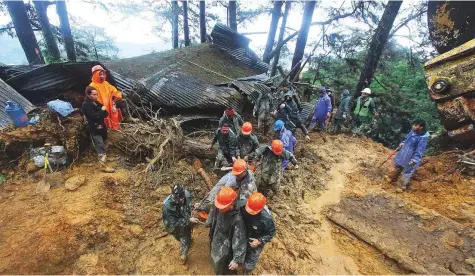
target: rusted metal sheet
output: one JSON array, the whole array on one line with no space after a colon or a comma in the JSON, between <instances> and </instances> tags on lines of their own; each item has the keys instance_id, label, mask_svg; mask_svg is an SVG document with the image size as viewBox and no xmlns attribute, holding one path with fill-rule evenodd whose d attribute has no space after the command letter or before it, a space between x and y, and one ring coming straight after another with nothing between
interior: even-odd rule
<instances>
[{"instance_id":1,"label":"rusted metal sheet","mask_svg":"<svg viewBox=\"0 0 475 276\"><path fill-rule=\"evenodd\" d=\"M475 36L475 2L471 1L428 1L428 10L427 15L429 31L432 43L439 53L444 53L474 38Z\"/></svg>"},{"instance_id":2,"label":"rusted metal sheet","mask_svg":"<svg viewBox=\"0 0 475 276\"><path fill-rule=\"evenodd\" d=\"M475 135L472 125L475 121L475 38L459 47L448 52L426 63L425 67L426 81L430 98L436 102L442 124L449 131L449 135L455 139L467 141L465 140L475 139Z\"/></svg>"}]
</instances>

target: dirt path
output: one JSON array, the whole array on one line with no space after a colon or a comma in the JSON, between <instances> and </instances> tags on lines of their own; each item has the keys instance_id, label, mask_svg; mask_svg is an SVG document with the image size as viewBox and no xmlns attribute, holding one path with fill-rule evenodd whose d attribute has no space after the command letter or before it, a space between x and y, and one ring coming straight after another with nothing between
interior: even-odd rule
<instances>
[{"instance_id":1,"label":"dirt path","mask_svg":"<svg viewBox=\"0 0 475 276\"><path fill-rule=\"evenodd\" d=\"M66 174L66 178L79 175L87 176L87 183L72 193L61 187L52 190L50 200L43 202L37 200L34 194L34 182L22 180L29 184L17 184L4 187L0 194L0 226L8 231L0 232L0 273L45 274L77 273L101 274L214 274L209 255L208 229L200 227L193 232L193 247L190 253L188 267L178 265L178 242L164 233L161 224L161 203L170 191L170 186L178 181L186 183L195 198L199 198L206 185L193 169L193 160L180 160L168 173L166 177L134 187L131 169L123 169L114 174L95 174L91 177L91 168L81 163ZM341 136L328 136L324 144L320 135L312 134L312 142L299 144L296 154L301 164L300 169L286 171L284 185L281 192L268 203L275 218L277 233L272 242L266 245L255 274L387 274L404 273L378 251L331 223L324 215L327 206L337 203L345 193L365 193L372 190L381 189L380 184L374 184L368 178L381 178L382 171L376 172L366 169L381 160L388 150L370 140ZM16 246L23 237L27 237L20 247ZM30 249L29 244L42 250Z\"/></svg>"}]
</instances>

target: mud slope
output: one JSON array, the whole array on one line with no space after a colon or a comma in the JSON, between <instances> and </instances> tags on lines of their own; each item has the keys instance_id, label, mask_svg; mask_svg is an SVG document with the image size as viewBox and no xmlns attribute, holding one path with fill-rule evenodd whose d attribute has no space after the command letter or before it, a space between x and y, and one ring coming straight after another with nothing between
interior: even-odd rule
<instances>
[{"instance_id":1,"label":"mud slope","mask_svg":"<svg viewBox=\"0 0 475 276\"><path fill-rule=\"evenodd\" d=\"M163 175L158 175L146 181L141 181L137 174L144 167L131 165L126 155L113 165L120 169L114 174L100 174L94 164L94 156L91 152L87 157L77 161L63 176L67 179L74 176L84 176L88 180L75 191L67 191L63 185L51 190L46 200L41 200L35 193L35 184L40 178L22 174L22 168L13 175L14 179L0 186L0 273L5 274L201 274L213 274L213 269L209 257L208 230L200 225L193 232L193 247L190 252L188 266L178 265L178 243L163 231L161 220L161 203L170 191L170 186L177 182L185 183L191 192L195 201L199 201L208 188L193 167L193 159L179 160ZM403 274L409 271L400 269L396 263L373 247L333 224L325 217L324 212L328 205L336 204L348 194L357 194L361 196L383 190L394 193L394 188L381 181L385 169L375 170L374 166L388 153L388 149L367 139L355 138L344 136L325 136L325 142L320 134L312 134L310 143L299 140L296 155L301 164L300 169L286 171L281 193L268 203L277 223L277 234L273 241L266 246L255 273L296 274ZM405 200L412 200L409 195L398 195ZM218 179L217 175L210 173L213 183ZM201 160L204 165L213 162Z\"/></svg>"}]
</instances>

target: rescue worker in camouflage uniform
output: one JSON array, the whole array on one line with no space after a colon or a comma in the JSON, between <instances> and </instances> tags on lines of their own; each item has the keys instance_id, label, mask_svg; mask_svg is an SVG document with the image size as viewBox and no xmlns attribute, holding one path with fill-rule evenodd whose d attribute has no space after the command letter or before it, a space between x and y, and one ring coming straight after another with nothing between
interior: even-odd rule
<instances>
[{"instance_id":1,"label":"rescue worker in camouflage uniform","mask_svg":"<svg viewBox=\"0 0 475 276\"><path fill-rule=\"evenodd\" d=\"M256 267L259 257L263 250L265 244L271 241L276 232L275 225L272 215L266 205L266 197L260 193L253 193L248 200L245 207L241 209L242 216L246 229L246 234L248 242L245 259L243 267L245 274L250 274Z\"/></svg>"},{"instance_id":2,"label":"rescue worker in camouflage uniform","mask_svg":"<svg viewBox=\"0 0 475 276\"><path fill-rule=\"evenodd\" d=\"M272 124L271 116L272 104L273 101L272 96L268 91L262 91L259 96L255 103L253 113L254 117L258 117L258 131L264 135L267 135L268 131Z\"/></svg>"},{"instance_id":3,"label":"rescue worker in camouflage uniform","mask_svg":"<svg viewBox=\"0 0 475 276\"><path fill-rule=\"evenodd\" d=\"M350 94L349 92L346 88L343 92L341 101L339 106L335 114L334 118L333 127L333 131L337 133L341 131L341 127L344 123L347 118L349 118L350 100Z\"/></svg>"},{"instance_id":4,"label":"rescue worker in camouflage uniform","mask_svg":"<svg viewBox=\"0 0 475 276\"><path fill-rule=\"evenodd\" d=\"M221 127L225 124L227 124L234 134L238 133L241 127L244 122L241 116L232 108L227 108L229 109L226 109L222 117L220 118L219 123L219 127Z\"/></svg>"},{"instance_id":5,"label":"rescue worker in camouflage uniform","mask_svg":"<svg viewBox=\"0 0 475 276\"><path fill-rule=\"evenodd\" d=\"M279 193L278 192L283 173L282 165L284 160L287 159L294 164L295 168L298 169L297 161L292 153L284 149L282 141L278 140L273 140L270 146L264 146L259 148L256 152L256 160L259 160L262 156L261 167L261 173L259 179L258 190L267 197L270 191L273 193L270 195Z\"/></svg>"},{"instance_id":6,"label":"rescue worker in camouflage uniform","mask_svg":"<svg viewBox=\"0 0 475 276\"><path fill-rule=\"evenodd\" d=\"M220 128L216 130L215 135L210 146L209 146L208 150L211 150L214 144L218 141L218 151L215 163L215 169L221 166L224 159L229 163L227 164L232 164L236 160L237 154L237 138L233 131L229 127L225 122Z\"/></svg>"},{"instance_id":7,"label":"rescue worker in camouflage uniform","mask_svg":"<svg viewBox=\"0 0 475 276\"><path fill-rule=\"evenodd\" d=\"M377 117L380 115L377 111L376 106L373 99L369 97L372 91L368 88L366 88L361 91L361 95L356 101L352 109L353 113L353 117L355 124L353 131L353 133L358 134L366 134L371 128L371 124L373 116Z\"/></svg>"},{"instance_id":8,"label":"rescue worker in camouflage uniform","mask_svg":"<svg viewBox=\"0 0 475 276\"><path fill-rule=\"evenodd\" d=\"M216 275L231 274L232 271L235 271L244 263L247 247L245 226L239 208L235 208L237 196L237 193L230 187L222 187L218 193L214 201L214 205L213 210L210 214L211 224L210 234L211 248L211 255Z\"/></svg>"},{"instance_id":9,"label":"rescue worker in camouflage uniform","mask_svg":"<svg viewBox=\"0 0 475 276\"><path fill-rule=\"evenodd\" d=\"M182 184L176 184L172 189L172 194L165 198L163 203L162 214L162 218L164 225L166 231L173 236L176 240L180 242L180 259L182 264L186 264L187 253L191 246L191 241L192 223L198 223L199 219L191 217L191 194L186 190Z\"/></svg>"},{"instance_id":10,"label":"rescue worker in camouflage uniform","mask_svg":"<svg viewBox=\"0 0 475 276\"><path fill-rule=\"evenodd\" d=\"M241 129L241 133L238 135L237 140L237 154L238 158L244 159L245 161L249 161L253 159L253 156L255 151L259 146L258 138L252 133L252 124L249 122L245 122L242 127Z\"/></svg>"},{"instance_id":11,"label":"rescue worker in camouflage uniform","mask_svg":"<svg viewBox=\"0 0 475 276\"><path fill-rule=\"evenodd\" d=\"M401 188L405 191L410 189L410 180L414 172L419 166L428 143L429 135L426 129L426 124L424 120L418 119L413 122L412 129L406 137L404 141L399 145L400 150L394 159L395 166L393 171L389 176L385 176L386 181L393 183L396 182L401 173L403 174L401 184Z\"/></svg>"},{"instance_id":12,"label":"rescue worker in camouflage uniform","mask_svg":"<svg viewBox=\"0 0 475 276\"><path fill-rule=\"evenodd\" d=\"M284 149L292 153L293 155L294 149L297 143L297 139L293 136L292 132L286 129L285 126L284 122L280 120L277 120L274 124L274 131L279 134L278 135L279 138L282 142L284 146ZM282 168L285 170L288 164L289 160L285 159L282 164Z\"/></svg>"},{"instance_id":13,"label":"rescue worker in camouflage uniform","mask_svg":"<svg viewBox=\"0 0 475 276\"><path fill-rule=\"evenodd\" d=\"M255 180L253 173L249 170L247 162L242 159L240 159L233 163L232 171L222 177L210 192L207 198L203 202L203 204L195 204L195 209L203 211L208 211L211 209L211 205L215 198L219 190L223 187L230 187L238 191L238 197L237 208L243 207L246 203L249 196L253 193L257 191Z\"/></svg>"},{"instance_id":14,"label":"rescue worker in camouflage uniform","mask_svg":"<svg viewBox=\"0 0 475 276\"><path fill-rule=\"evenodd\" d=\"M297 97L294 93L295 92L287 87L285 87L283 91L287 91L284 97L284 102L289 109L290 109L289 118L289 125L294 125L288 129L293 130L294 128L293 133L295 135L296 128L300 128L304 134L306 139L310 141L310 137L308 135L308 131L303 123L300 121L299 114L302 110L302 107L301 107Z\"/></svg>"}]
</instances>

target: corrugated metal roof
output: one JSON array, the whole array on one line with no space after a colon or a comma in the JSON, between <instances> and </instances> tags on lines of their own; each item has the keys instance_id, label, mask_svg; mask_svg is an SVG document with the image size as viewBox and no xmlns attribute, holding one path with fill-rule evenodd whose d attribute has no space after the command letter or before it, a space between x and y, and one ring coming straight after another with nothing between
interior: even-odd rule
<instances>
[{"instance_id":1,"label":"corrugated metal roof","mask_svg":"<svg viewBox=\"0 0 475 276\"><path fill-rule=\"evenodd\" d=\"M11 121L4 108L7 104L7 101L13 101L21 105L27 113L35 109L35 106L20 94L2 80L0 78L0 127L4 127L11 123Z\"/></svg>"},{"instance_id":2,"label":"corrugated metal roof","mask_svg":"<svg viewBox=\"0 0 475 276\"><path fill-rule=\"evenodd\" d=\"M91 80L91 68L95 65L101 65L105 68L100 62L78 62L76 63L58 63L41 66L17 66L5 68L1 71L5 73L0 75L6 82L21 94L27 97L34 97L35 94L40 93L44 96L54 96L61 92L72 88L77 85L85 86L89 84ZM111 84L116 85L119 90L129 89L133 87L138 83L120 76L116 73L110 71L108 80Z\"/></svg>"},{"instance_id":3,"label":"corrugated metal roof","mask_svg":"<svg viewBox=\"0 0 475 276\"><path fill-rule=\"evenodd\" d=\"M231 55L234 58L244 64L252 68L259 73L266 73L269 68L269 64L262 62L257 55L249 48L249 44L250 40L246 37L234 31L228 27L222 24L217 23L212 30L211 35L213 39L213 44L214 44Z\"/></svg>"},{"instance_id":4,"label":"corrugated metal roof","mask_svg":"<svg viewBox=\"0 0 475 276\"><path fill-rule=\"evenodd\" d=\"M239 92L234 89L223 87L219 87L206 83L195 77L189 76L179 72L172 72L165 75L159 76L153 76L144 81L144 85L150 90L145 90L141 95L144 100L156 105L177 108L194 110L199 109L205 114L220 114L224 108L231 106L240 112L247 101Z\"/></svg>"}]
</instances>

